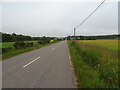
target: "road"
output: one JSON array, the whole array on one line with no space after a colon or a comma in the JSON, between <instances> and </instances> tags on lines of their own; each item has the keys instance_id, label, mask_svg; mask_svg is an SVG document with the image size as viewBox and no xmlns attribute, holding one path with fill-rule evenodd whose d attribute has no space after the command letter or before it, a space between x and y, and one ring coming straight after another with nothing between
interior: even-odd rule
<instances>
[{"instance_id":1,"label":"road","mask_svg":"<svg viewBox=\"0 0 120 90\"><path fill-rule=\"evenodd\" d=\"M13 57L3 61L2 66L3 64L3 82L2 84L3 88L73 88L75 87L73 77L73 73L71 69L70 63L69 54L67 43L67 41L63 41L52 45L35 50L29 52L16 56Z\"/></svg>"}]
</instances>

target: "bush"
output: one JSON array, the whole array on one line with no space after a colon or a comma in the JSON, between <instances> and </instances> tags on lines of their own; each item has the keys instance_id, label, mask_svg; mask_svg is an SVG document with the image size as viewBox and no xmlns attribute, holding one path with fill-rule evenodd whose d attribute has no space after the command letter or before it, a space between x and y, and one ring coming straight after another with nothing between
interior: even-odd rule
<instances>
[{"instance_id":1,"label":"bush","mask_svg":"<svg viewBox=\"0 0 120 90\"><path fill-rule=\"evenodd\" d=\"M37 42L39 43L37 44L45 44L49 43L49 40L42 40L44 41L41 40Z\"/></svg>"},{"instance_id":2,"label":"bush","mask_svg":"<svg viewBox=\"0 0 120 90\"><path fill-rule=\"evenodd\" d=\"M30 42L26 43L26 46L29 47L34 45L33 42L29 43Z\"/></svg>"},{"instance_id":3,"label":"bush","mask_svg":"<svg viewBox=\"0 0 120 90\"><path fill-rule=\"evenodd\" d=\"M45 43L49 43L49 40L44 40Z\"/></svg>"},{"instance_id":4,"label":"bush","mask_svg":"<svg viewBox=\"0 0 120 90\"><path fill-rule=\"evenodd\" d=\"M11 48L12 47L7 47L9 48L2 48L2 53L8 52ZM0 50L1 50L1 49L0 48Z\"/></svg>"},{"instance_id":5,"label":"bush","mask_svg":"<svg viewBox=\"0 0 120 90\"><path fill-rule=\"evenodd\" d=\"M17 49L23 48L27 45L22 41L21 41L14 43L13 46L16 50Z\"/></svg>"},{"instance_id":6,"label":"bush","mask_svg":"<svg viewBox=\"0 0 120 90\"><path fill-rule=\"evenodd\" d=\"M42 41L38 41L38 44L46 44Z\"/></svg>"}]
</instances>

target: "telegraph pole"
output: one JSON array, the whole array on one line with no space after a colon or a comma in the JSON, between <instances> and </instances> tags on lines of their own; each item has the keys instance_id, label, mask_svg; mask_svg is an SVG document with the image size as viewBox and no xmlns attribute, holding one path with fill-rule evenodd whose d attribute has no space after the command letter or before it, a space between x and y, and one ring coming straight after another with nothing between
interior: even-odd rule
<instances>
[{"instance_id":1,"label":"telegraph pole","mask_svg":"<svg viewBox=\"0 0 120 90\"><path fill-rule=\"evenodd\" d=\"M76 40L76 36L75 38L76 34L76 28L74 28L74 40Z\"/></svg>"},{"instance_id":2,"label":"telegraph pole","mask_svg":"<svg viewBox=\"0 0 120 90\"><path fill-rule=\"evenodd\" d=\"M95 11L97 11L100 6L102 6L102 4L104 4L106 0L103 0L105 1L101 1L103 2L99 4L97 8L95 8L95 9L92 13L81 22L78 26L74 28L74 40L76 40L75 36L76 32L76 29L82 25L86 20L87 22L87 19L91 16L93 16L91 15L95 13Z\"/></svg>"}]
</instances>

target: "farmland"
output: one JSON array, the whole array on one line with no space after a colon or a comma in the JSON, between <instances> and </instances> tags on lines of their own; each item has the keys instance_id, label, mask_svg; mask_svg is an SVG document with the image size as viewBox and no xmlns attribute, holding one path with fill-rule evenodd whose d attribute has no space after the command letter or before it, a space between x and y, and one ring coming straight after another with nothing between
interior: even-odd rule
<instances>
[{"instance_id":1,"label":"farmland","mask_svg":"<svg viewBox=\"0 0 120 90\"><path fill-rule=\"evenodd\" d=\"M78 41L80 42L88 44L95 45L101 47L103 47L110 50L117 51L118 49L118 40L80 40L82 41Z\"/></svg>"},{"instance_id":2,"label":"farmland","mask_svg":"<svg viewBox=\"0 0 120 90\"><path fill-rule=\"evenodd\" d=\"M71 58L73 65L75 73L75 74L77 81L77 86L80 88L117 88L118 86L118 40L78 40L74 41L68 41L69 48L70 50Z\"/></svg>"}]
</instances>

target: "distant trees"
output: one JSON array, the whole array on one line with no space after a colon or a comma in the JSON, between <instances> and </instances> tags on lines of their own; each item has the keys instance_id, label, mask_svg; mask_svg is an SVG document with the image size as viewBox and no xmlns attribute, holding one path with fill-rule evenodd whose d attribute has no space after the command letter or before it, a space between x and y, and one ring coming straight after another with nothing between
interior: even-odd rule
<instances>
[{"instance_id":1,"label":"distant trees","mask_svg":"<svg viewBox=\"0 0 120 90\"><path fill-rule=\"evenodd\" d=\"M11 34L1 33L2 37L2 41L5 42L10 42L23 41L27 41L32 40L32 37L23 35L22 34L18 35L14 33Z\"/></svg>"},{"instance_id":2,"label":"distant trees","mask_svg":"<svg viewBox=\"0 0 120 90\"><path fill-rule=\"evenodd\" d=\"M4 33L4 35L2 32L2 39L3 43L4 41L9 42L7 41L12 41L12 36L9 34Z\"/></svg>"},{"instance_id":3,"label":"distant trees","mask_svg":"<svg viewBox=\"0 0 120 90\"><path fill-rule=\"evenodd\" d=\"M35 40L39 41L39 40L43 41L47 41L52 40L56 37L44 37L46 36L40 37L34 37L23 35L22 34L18 35L14 33L10 34L0 32L0 36L3 36L1 37L2 39L1 38L0 43L1 41L4 42L11 42L24 41L30 41Z\"/></svg>"},{"instance_id":4,"label":"distant trees","mask_svg":"<svg viewBox=\"0 0 120 90\"><path fill-rule=\"evenodd\" d=\"M107 35L95 36L75 36L75 39L78 40L90 40L103 39L120 39L120 34L116 35ZM74 38L74 36L68 36L67 39L69 40L73 40Z\"/></svg>"},{"instance_id":5,"label":"distant trees","mask_svg":"<svg viewBox=\"0 0 120 90\"><path fill-rule=\"evenodd\" d=\"M48 37L42 36L44 37L32 37L32 40L38 40L36 41L40 40L44 41L45 40L51 40L55 38L56 37Z\"/></svg>"},{"instance_id":6,"label":"distant trees","mask_svg":"<svg viewBox=\"0 0 120 90\"><path fill-rule=\"evenodd\" d=\"M68 40L74 40L74 36L68 36L67 38L63 38L62 36L62 38L52 37L44 37L46 36L40 37L33 37L20 34L19 35L14 33L10 34L0 32L0 42L10 42L25 41L38 41L49 42L51 40L59 41L67 39ZM89 40L104 39L120 39L120 34L116 35L108 35L94 36L77 36L75 37L77 41L78 40Z\"/></svg>"}]
</instances>

